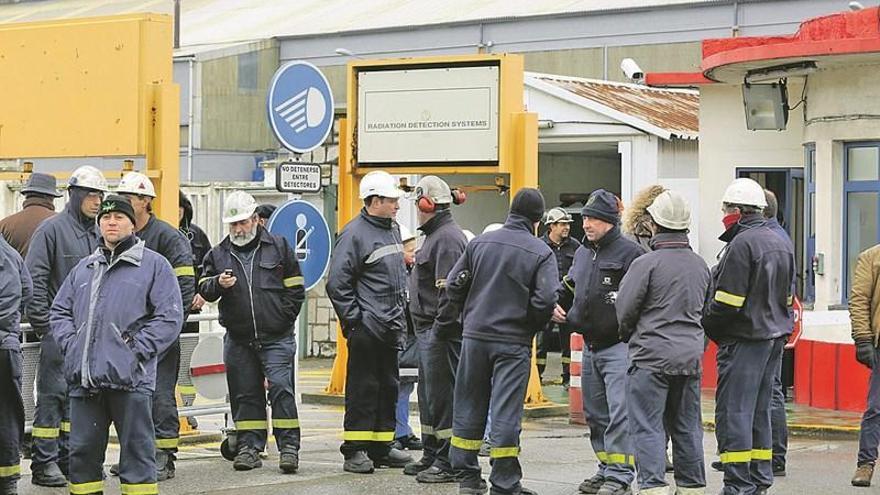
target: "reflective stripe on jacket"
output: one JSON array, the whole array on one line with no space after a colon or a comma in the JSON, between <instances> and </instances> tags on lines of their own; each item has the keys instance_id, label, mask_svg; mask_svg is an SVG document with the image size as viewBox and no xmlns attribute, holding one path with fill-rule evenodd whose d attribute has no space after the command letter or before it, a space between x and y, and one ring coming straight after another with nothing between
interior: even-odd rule
<instances>
[{"instance_id":1,"label":"reflective stripe on jacket","mask_svg":"<svg viewBox=\"0 0 880 495\"><path fill-rule=\"evenodd\" d=\"M326 289L346 336L351 331L365 330L391 347L399 349L404 349L406 331L407 277L399 228L391 219L371 216L363 208L360 215L351 220L338 235L332 255Z\"/></svg>"},{"instance_id":2,"label":"reflective stripe on jacket","mask_svg":"<svg viewBox=\"0 0 880 495\"><path fill-rule=\"evenodd\" d=\"M783 239L767 227L765 219L758 214L743 216L739 223L727 230L720 239L729 242L714 274L712 300L703 319L703 327L708 337L717 342L726 342L740 340L771 340L791 333L793 326L792 302L793 298L791 291L794 274L794 257L791 243Z\"/></svg>"}]
</instances>

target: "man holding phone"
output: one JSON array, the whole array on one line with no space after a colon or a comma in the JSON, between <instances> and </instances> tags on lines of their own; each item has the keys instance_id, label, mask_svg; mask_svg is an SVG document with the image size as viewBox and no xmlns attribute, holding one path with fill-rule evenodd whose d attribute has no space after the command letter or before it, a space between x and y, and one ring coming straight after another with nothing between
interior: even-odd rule
<instances>
[{"instance_id":1,"label":"man holding phone","mask_svg":"<svg viewBox=\"0 0 880 495\"><path fill-rule=\"evenodd\" d=\"M272 235L259 224L254 197L237 190L226 199L223 211L223 222L228 225L229 235L210 251L204 261L204 274L199 283L199 293L208 301L219 301L220 324L227 329L224 347L224 361L227 367L236 372L227 374L232 413L238 435L238 450L233 466L235 470L244 471L263 466L259 455L265 448L267 439L266 396L264 380L269 381L268 398L272 406L272 426L280 456L279 467L283 473L295 473L299 465L300 429L292 376L292 364L295 351L294 325L304 299L303 279L292 248L284 238Z\"/></svg>"}]
</instances>

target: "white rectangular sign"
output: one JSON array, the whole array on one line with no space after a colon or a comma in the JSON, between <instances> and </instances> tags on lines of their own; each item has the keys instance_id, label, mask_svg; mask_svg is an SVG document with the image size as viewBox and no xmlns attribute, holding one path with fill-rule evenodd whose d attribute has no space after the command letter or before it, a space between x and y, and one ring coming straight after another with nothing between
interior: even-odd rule
<instances>
[{"instance_id":1,"label":"white rectangular sign","mask_svg":"<svg viewBox=\"0 0 880 495\"><path fill-rule=\"evenodd\" d=\"M359 79L357 162L363 164L490 162L498 162L498 146L499 70L497 66L360 72Z\"/></svg>"},{"instance_id":2,"label":"white rectangular sign","mask_svg":"<svg viewBox=\"0 0 880 495\"><path fill-rule=\"evenodd\" d=\"M276 189L282 192L296 193L317 192L321 191L321 169L320 165L304 163L287 162L279 164L276 173Z\"/></svg>"}]
</instances>

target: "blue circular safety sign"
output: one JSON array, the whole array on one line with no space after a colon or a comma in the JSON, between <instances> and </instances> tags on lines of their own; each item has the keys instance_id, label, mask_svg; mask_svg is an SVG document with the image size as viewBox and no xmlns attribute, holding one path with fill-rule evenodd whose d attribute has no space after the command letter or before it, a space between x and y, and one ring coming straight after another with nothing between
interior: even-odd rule
<instances>
[{"instance_id":1,"label":"blue circular safety sign","mask_svg":"<svg viewBox=\"0 0 880 495\"><path fill-rule=\"evenodd\" d=\"M285 64L278 69L272 79L269 89L267 99L268 120L277 139L289 150L299 153L309 152L323 144L332 128L334 116L334 105L332 93L326 77L312 64L302 61L296 61Z\"/></svg>"},{"instance_id":2,"label":"blue circular safety sign","mask_svg":"<svg viewBox=\"0 0 880 495\"><path fill-rule=\"evenodd\" d=\"M271 216L267 225L268 230L272 233L286 238L294 252L304 279L305 290L309 290L320 281L326 272L329 265L331 246L331 238L328 224L321 213L315 206L308 202L300 200L291 200L279 207Z\"/></svg>"}]
</instances>

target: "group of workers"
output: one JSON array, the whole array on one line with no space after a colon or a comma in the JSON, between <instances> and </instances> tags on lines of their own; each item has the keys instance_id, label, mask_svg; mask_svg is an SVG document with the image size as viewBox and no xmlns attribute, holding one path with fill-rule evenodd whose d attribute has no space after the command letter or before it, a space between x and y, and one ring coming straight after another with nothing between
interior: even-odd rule
<instances>
[{"instance_id":1,"label":"group of workers","mask_svg":"<svg viewBox=\"0 0 880 495\"><path fill-rule=\"evenodd\" d=\"M622 224L622 201L603 188L592 192L582 208L584 243L570 237L571 215L561 207L547 210L540 190L524 187L513 196L504 225L470 239L453 218L452 206L464 203L465 195L434 175L421 178L413 193L421 234L417 250L395 221L404 194L391 174L374 170L360 179L361 212L338 234L326 286L348 346L342 452L344 471L367 474L381 467L400 468L421 483L458 483L460 494L526 494L519 459L521 422L535 334L550 338L555 324L563 342L571 331L583 334L582 373L583 405L598 466L577 489L586 494L627 495L636 483L640 494L704 494L706 484L700 404L701 357L708 338L718 344L717 437L725 495L763 494L784 471L784 409L781 424L771 412L781 408L780 364L784 345L792 329L794 254L791 241L775 220L775 197L751 179L735 179L722 196L724 249L713 269L689 247L690 208L683 195L657 185L640 192ZM0 230L13 244L0 240L0 386L5 401L0 401L0 494L16 494L24 419L20 319L30 322L41 348L33 437L32 482L47 486L67 486L73 495L104 492L104 456L111 422L120 438L120 462L110 472L119 475L123 494L158 494L157 482L174 476L179 424L174 395L180 359L178 339L187 315L216 300L225 332L224 357L237 442L233 468L242 471L260 467L270 425L278 446L280 471L293 474L299 469L300 431L293 376L294 324L304 300L303 278L289 242L266 231L255 198L238 190L227 195L221 216L229 234L214 248L193 221L192 204L181 194L180 226L174 227L155 217L150 204L157 194L149 178L134 171L125 175L113 195L100 171L85 165L70 175L66 210L55 215L54 199L60 196L52 176L34 173L23 189L25 210L0 222ZM396 422L399 399L398 355L410 335L415 349L423 456L416 460L403 450ZM859 258L853 301L853 325L859 361L877 371L877 333L872 317L876 284L870 249ZM875 399L865 416L856 486L869 485L877 452L879 407ZM487 483L482 476L478 455L488 434L492 469ZM674 488L667 486L667 445L671 440ZM535 235L541 222L547 228L543 238ZM562 341L564 366L571 360ZM872 392L880 381L872 374Z\"/></svg>"},{"instance_id":2,"label":"group of workers","mask_svg":"<svg viewBox=\"0 0 880 495\"><path fill-rule=\"evenodd\" d=\"M671 439L675 494L702 494L706 487L700 397L702 357L707 337L718 344L717 437L725 495L765 494L776 476L784 475L784 451L774 460L771 399L781 388L779 376L784 343L793 329L792 303L795 268L793 244L775 220L775 197L750 178L733 180L722 199L725 247L713 269L689 247L690 208L683 195L656 185L642 192L628 232L621 231L622 202L603 188L592 192L583 209L584 244L570 238L571 215L559 207L547 211L540 191L524 187L513 197L504 226L469 240L453 218L451 207L464 201L464 195L433 175L421 178L413 194L423 238L407 270L405 241L395 220L403 194L390 174L375 170L362 178L359 193L365 207L340 233L332 257L327 289L347 340L348 358L342 452L345 472L371 473L378 467L397 467L423 483L458 483L460 494L534 494L521 484L520 443L521 420L529 373L533 338L559 324L562 340L570 332L583 333L582 387L590 440L599 462L597 472L578 486L582 494L629 495L637 478L639 494L656 495L671 493L665 478L668 466L667 445ZM413 327L418 348L419 402L423 455L417 461L391 443L395 435L395 405L398 395L397 351L404 347L408 324ZM478 458L488 421L491 465L489 484L482 477ZM542 239L534 235L542 220L547 230Z\"/></svg>"},{"instance_id":3,"label":"group of workers","mask_svg":"<svg viewBox=\"0 0 880 495\"><path fill-rule=\"evenodd\" d=\"M150 495L158 493L158 482L174 477L180 425L175 394L180 364L179 337L182 331L197 332L198 327L185 329L187 314L200 311L206 301L219 300L220 323L226 328L224 364L236 372L227 374L232 412L239 435L235 470L259 468L269 426L266 414L267 398L272 407L272 426L280 452L279 467L285 474L298 471L300 438L292 369L295 350L294 325L304 299L303 280L292 249L284 238L268 234L262 214L271 214L271 208L258 205L251 195L237 190L226 196L222 217L229 234L213 249L204 232L193 223L193 204L180 192L179 223L176 227L154 216L151 206L158 193L147 175L127 172L112 193L102 172L88 165L74 170L68 181L68 201L62 213L54 213L54 199L61 197L54 176L34 172L21 190L25 198L23 210L0 221L0 387L4 400L0 402L0 495L16 494L24 429L21 343L24 337L39 341L40 353L37 381L37 402L32 429L31 480L36 485L67 488L72 495L103 493L105 475L103 467L111 422L119 439L120 456L109 472L119 476L123 494ZM22 337L20 323L24 317L34 332Z\"/></svg>"}]
</instances>

